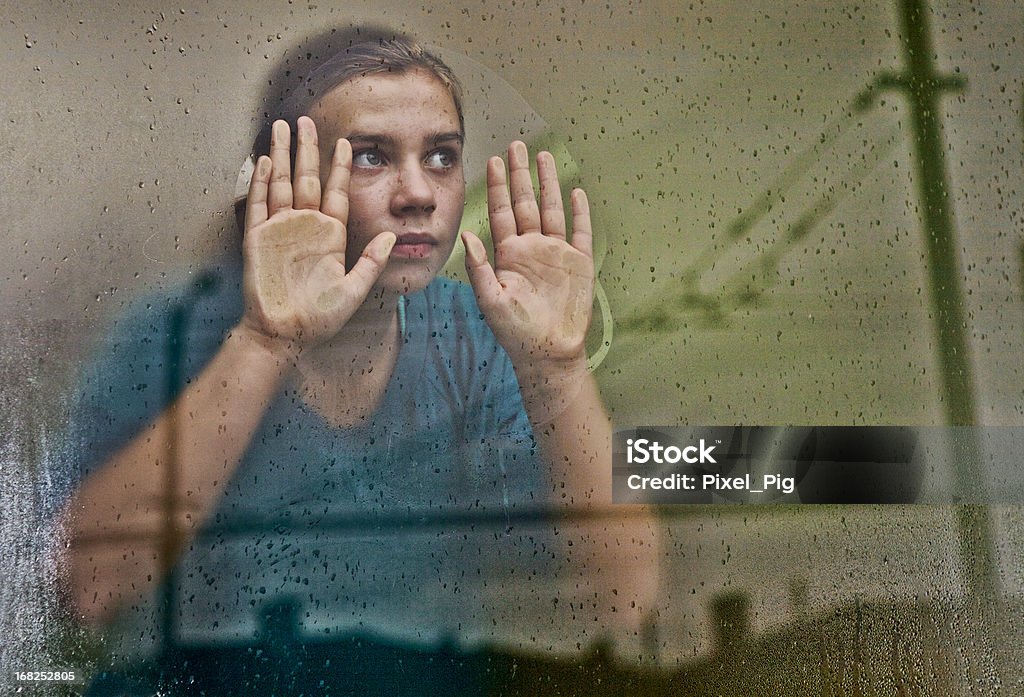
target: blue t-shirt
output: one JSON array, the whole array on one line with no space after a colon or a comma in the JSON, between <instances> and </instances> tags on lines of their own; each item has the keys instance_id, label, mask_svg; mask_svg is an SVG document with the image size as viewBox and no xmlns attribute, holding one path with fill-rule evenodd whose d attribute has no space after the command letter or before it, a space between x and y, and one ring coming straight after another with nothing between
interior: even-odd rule
<instances>
[{"instance_id":1,"label":"blue t-shirt","mask_svg":"<svg viewBox=\"0 0 1024 697\"><path fill-rule=\"evenodd\" d=\"M395 369L376 413L363 425L344 429L331 426L288 386L275 398L203 532L191 543L175 568L176 640L185 644L233 644L260 637L261 612L284 604L289 607L303 637L366 633L429 646L442 640L491 641L502 632L496 619L509 611L499 596L510 581L554 574L563 558L549 525L531 524L530 512L551 499L551 489L524 410L510 360L484 322L468 285L438 278L425 289L404 298L404 331ZM187 291L137 304L107 336L96 362L84 377L75 410L79 480L154 419L175 392L170 382L185 383L200 372L241 314L240 272L231 266L211 292ZM149 638L158 613L151 602L129 612L127 634Z\"/></svg>"}]
</instances>

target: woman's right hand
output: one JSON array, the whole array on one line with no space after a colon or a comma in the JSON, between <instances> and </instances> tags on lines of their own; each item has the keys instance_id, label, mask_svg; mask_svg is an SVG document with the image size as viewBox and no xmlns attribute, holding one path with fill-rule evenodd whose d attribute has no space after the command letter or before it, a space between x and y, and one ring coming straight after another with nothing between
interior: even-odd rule
<instances>
[{"instance_id":1,"label":"woman's right hand","mask_svg":"<svg viewBox=\"0 0 1024 697\"><path fill-rule=\"evenodd\" d=\"M276 348L292 354L333 337L360 306L386 265L396 238L392 232L379 233L368 245L351 270L345 270L346 231L349 209L348 192L353 154L348 140L337 140L327 181L321 193L319 158L316 128L312 120L304 116L297 119L298 139L294 177L290 171L290 128L284 120L273 123L270 156L260 156L249 187L243 245L244 272L243 277L245 309L240 328L253 332Z\"/></svg>"}]
</instances>

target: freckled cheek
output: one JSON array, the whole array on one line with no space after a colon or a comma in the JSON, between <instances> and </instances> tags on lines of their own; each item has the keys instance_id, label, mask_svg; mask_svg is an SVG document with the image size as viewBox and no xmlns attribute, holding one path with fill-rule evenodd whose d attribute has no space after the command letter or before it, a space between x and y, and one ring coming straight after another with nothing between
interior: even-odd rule
<instances>
[{"instance_id":1,"label":"freckled cheek","mask_svg":"<svg viewBox=\"0 0 1024 697\"><path fill-rule=\"evenodd\" d=\"M358 189L354 187L349 193L349 222L350 234L359 234L368 236L367 241L376 233L386 229L390 216L386 197L370 189Z\"/></svg>"},{"instance_id":2,"label":"freckled cheek","mask_svg":"<svg viewBox=\"0 0 1024 697\"><path fill-rule=\"evenodd\" d=\"M465 195L465 186L460 183L457 185L445 188L438 192L438 199L444 202L444 209L448 218L450 219L450 227L458 228L461 222L465 207L466 202Z\"/></svg>"},{"instance_id":3,"label":"freckled cheek","mask_svg":"<svg viewBox=\"0 0 1024 697\"><path fill-rule=\"evenodd\" d=\"M349 267L358 259L367 244L379 233L391 229L393 232L393 226L389 226L388 210L383 198L370 191L362 191L350 190L349 197L349 215L347 227L346 259Z\"/></svg>"}]
</instances>

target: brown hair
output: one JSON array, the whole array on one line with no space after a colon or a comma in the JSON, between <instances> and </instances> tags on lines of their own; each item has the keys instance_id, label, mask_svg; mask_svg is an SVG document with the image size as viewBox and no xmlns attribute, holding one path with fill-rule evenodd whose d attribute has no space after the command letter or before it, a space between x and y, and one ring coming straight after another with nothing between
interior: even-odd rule
<instances>
[{"instance_id":1,"label":"brown hair","mask_svg":"<svg viewBox=\"0 0 1024 697\"><path fill-rule=\"evenodd\" d=\"M308 113L320 98L347 81L363 76L386 73L401 74L414 70L423 70L438 80L451 95L458 116L461 131L465 131L461 86L451 69L435 55L428 52L410 38L402 34L381 32L377 30L374 38L353 43L335 52L309 72L295 88L282 90L277 99L266 100L276 113L265 113L264 125L253 144L252 154L258 156L269 151L271 123L278 118L284 119L294 126L298 117Z\"/></svg>"},{"instance_id":2,"label":"brown hair","mask_svg":"<svg viewBox=\"0 0 1024 697\"><path fill-rule=\"evenodd\" d=\"M251 160L269 152L272 122L284 118L294 129L297 118L308 113L320 98L348 80L368 75L385 73L400 74L419 69L436 78L448 91L454 101L461 132L465 130L461 86L451 69L437 56L425 50L410 37L404 34L376 26L363 26L342 30L332 29L288 50L267 83L261 100L264 105L261 128L252 145ZM239 230L244 229L245 196L241 195L235 202L235 216ZM292 138L292 155L294 159L296 140Z\"/></svg>"}]
</instances>

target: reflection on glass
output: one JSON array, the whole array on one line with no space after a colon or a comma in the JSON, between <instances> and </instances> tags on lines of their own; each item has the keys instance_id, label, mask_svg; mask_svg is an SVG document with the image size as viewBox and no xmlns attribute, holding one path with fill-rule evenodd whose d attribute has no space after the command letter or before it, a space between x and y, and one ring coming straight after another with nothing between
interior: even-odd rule
<instances>
[{"instance_id":1,"label":"reflection on glass","mask_svg":"<svg viewBox=\"0 0 1024 697\"><path fill-rule=\"evenodd\" d=\"M654 530L642 512L609 515L610 428L584 350L596 283L589 205L582 189L563 199L555 157L516 141L487 163L485 193L494 261L474 234L463 234L468 284L437 278L455 244L465 206L463 99L460 85L448 66L404 36L359 34L282 95L280 108L256 139L247 193L237 204L243 257L204 274L182 291L143 300L114 329L75 402L83 477L62 512L72 543L67 582L76 613L95 625L120 624L114 644L135 657L126 664L106 663L91 689L94 695L144 689L222 691L240 683L253 693L308 692L325 686L365 694L477 694L515 674L480 647L530 644L538 617L567 656L601 640L635 637L658 575L636 578L629 569L654 555Z\"/></svg>"}]
</instances>

